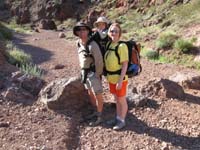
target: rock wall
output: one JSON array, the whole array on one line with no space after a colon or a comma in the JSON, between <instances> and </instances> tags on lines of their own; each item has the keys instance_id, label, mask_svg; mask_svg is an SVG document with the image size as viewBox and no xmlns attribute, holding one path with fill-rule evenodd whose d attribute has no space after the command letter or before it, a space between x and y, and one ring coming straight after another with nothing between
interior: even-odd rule
<instances>
[{"instance_id":1,"label":"rock wall","mask_svg":"<svg viewBox=\"0 0 200 150\"><path fill-rule=\"evenodd\" d=\"M16 1L10 0L6 0L6 6L10 9L11 13L12 16L16 16L16 20L18 24L22 24L32 22L36 22L42 19L54 19L62 21L68 18L76 17L77 15L77 11L79 14L83 14L84 11L87 10L88 5L89 7L89 3L90 2L86 1L84 3L77 0L74 1L70 0L51 1L49 0L22 0Z\"/></svg>"}]
</instances>

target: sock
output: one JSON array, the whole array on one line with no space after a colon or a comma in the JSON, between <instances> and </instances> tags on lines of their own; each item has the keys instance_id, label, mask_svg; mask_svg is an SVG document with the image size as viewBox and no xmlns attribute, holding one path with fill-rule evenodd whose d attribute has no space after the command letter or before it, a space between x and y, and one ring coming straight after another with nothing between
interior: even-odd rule
<instances>
[{"instance_id":1,"label":"sock","mask_svg":"<svg viewBox=\"0 0 200 150\"><path fill-rule=\"evenodd\" d=\"M125 119L121 119L118 115L116 118L116 119L124 123L125 121Z\"/></svg>"},{"instance_id":2,"label":"sock","mask_svg":"<svg viewBox=\"0 0 200 150\"><path fill-rule=\"evenodd\" d=\"M102 112L97 112L97 116L100 117L102 114Z\"/></svg>"},{"instance_id":3,"label":"sock","mask_svg":"<svg viewBox=\"0 0 200 150\"><path fill-rule=\"evenodd\" d=\"M120 120L122 119L118 116L116 116L117 121L118 120Z\"/></svg>"}]
</instances>

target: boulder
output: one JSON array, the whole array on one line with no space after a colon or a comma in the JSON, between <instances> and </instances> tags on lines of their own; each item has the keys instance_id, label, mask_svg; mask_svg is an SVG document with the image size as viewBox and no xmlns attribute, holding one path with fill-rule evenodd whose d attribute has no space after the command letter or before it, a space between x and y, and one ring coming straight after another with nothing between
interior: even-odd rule
<instances>
[{"instance_id":1,"label":"boulder","mask_svg":"<svg viewBox=\"0 0 200 150\"><path fill-rule=\"evenodd\" d=\"M42 19L39 24L39 27L40 29L53 30L55 29L56 31L57 27L54 21L49 19Z\"/></svg>"},{"instance_id":2,"label":"boulder","mask_svg":"<svg viewBox=\"0 0 200 150\"><path fill-rule=\"evenodd\" d=\"M80 81L80 78L76 77L75 77L68 79L66 78L58 79L49 83L46 87L41 90L40 95L40 101L47 105L48 108L56 110L59 109L80 109L85 103L88 99L88 95L83 85Z\"/></svg>"},{"instance_id":3,"label":"boulder","mask_svg":"<svg viewBox=\"0 0 200 150\"><path fill-rule=\"evenodd\" d=\"M178 72L173 75L169 77L169 79L181 85L182 87L183 85L183 88L189 89L193 89L200 90L200 74L189 72Z\"/></svg>"},{"instance_id":4,"label":"boulder","mask_svg":"<svg viewBox=\"0 0 200 150\"><path fill-rule=\"evenodd\" d=\"M3 92L2 91L3 99L4 99L18 103L29 104L31 104L34 100L34 99L33 95L32 95L23 89L19 87L14 84L13 85L9 87Z\"/></svg>"},{"instance_id":5,"label":"boulder","mask_svg":"<svg viewBox=\"0 0 200 150\"><path fill-rule=\"evenodd\" d=\"M38 77L32 76L33 75L24 74L20 71L15 71L17 72L13 72L11 78L11 82L15 83L16 84L21 88L22 88L28 92L35 96L37 96L44 85L45 83L46 82Z\"/></svg>"},{"instance_id":6,"label":"boulder","mask_svg":"<svg viewBox=\"0 0 200 150\"><path fill-rule=\"evenodd\" d=\"M180 85L175 82L172 81L168 79L157 78L150 81L149 81L145 84L138 86L137 90L138 94L148 96L146 97L153 96L158 96L162 98L179 98L183 99L185 96L184 90L183 89Z\"/></svg>"},{"instance_id":7,"label":"boulder","mask_svg":"<svg viewBox=\"0 0 200 150\"><path fill-rule=\"evenodd\" d=\"M66 37L65 33L61 32L59 34L59 38L65 38Z\"/></svg>"},{"instance_id":8,"label":"boulder","mask_svg":"<svg viewBox=\"0 0 200 150\"><path fill-rule=\"evenodd\" d=\"M147 105L148 99L149 98L145 95L138 94L129 92L128 93L126 98L129 106L138 107L142 107L146 105Z\"/></svg>"}]
</instances>

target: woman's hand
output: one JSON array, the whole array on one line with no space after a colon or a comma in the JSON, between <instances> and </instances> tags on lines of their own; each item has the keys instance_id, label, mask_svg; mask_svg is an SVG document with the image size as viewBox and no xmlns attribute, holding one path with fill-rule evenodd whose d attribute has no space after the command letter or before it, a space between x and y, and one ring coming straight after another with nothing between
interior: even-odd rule
<instances>
[{"instance_id":1,"label":"woman's hand","mask_svg":"<svg viewBox=\"0 0 200 150\"><path fill-rule=\"evenodd\" d=\"M120 90L122 87L122 82L119 81L116 85L116 90Z\"/></svg>"}]
</instances>

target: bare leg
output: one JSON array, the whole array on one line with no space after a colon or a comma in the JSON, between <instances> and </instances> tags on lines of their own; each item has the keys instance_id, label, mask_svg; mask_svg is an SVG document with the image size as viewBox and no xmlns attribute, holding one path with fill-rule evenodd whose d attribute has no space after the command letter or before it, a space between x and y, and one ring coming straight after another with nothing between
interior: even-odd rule
<instances>
[{"instance_id":1,"label":"bare leg","mask_svg":"<svg viewBox=\"0 0 200 150\"><path fill-rule=\"evenodd\" d=\"M116 115L120 117L121 112L119 111L121 110L120 107L119 102L117 101L119 101L117 96L115 94L114 97L116 104Z\"/></svg>"},{"instance_id":2,"label":"bare leg","mask_svg":"<svg viewBox=\"0 0 200 150\"><path fill-rule=\"evenodd\" d=\"M97 112L102 112L103 110L103 98L102 94L98 94L97 96L96 94L97 104Z\"/></svg>"},{"instance_id":3,"label":"bare leg","mask_svg":"<svg viewBox=\"0 0 200 150\"><path fill-rule=\"evenodd\" d=\"M122 97L118 97L118 101L117 102L119 106L120 111L119 109L119 111L120 115L118 116L122 119L125 119L128 109L127 100L126 102L126 97L124 96Z\"/></svg>"},{"instance_id":4,"label":"bare leg","mask_svg":"<svg viewBox=\"0 0 200 150\"><path fill-rule=\"evenodd\" d=\"M95 96L91 90L88 90L88 93L90 97L90 102L92 105L93 106L96 108L97 104L96 105L96 100Z\"/></svg>"}]
</instances>

